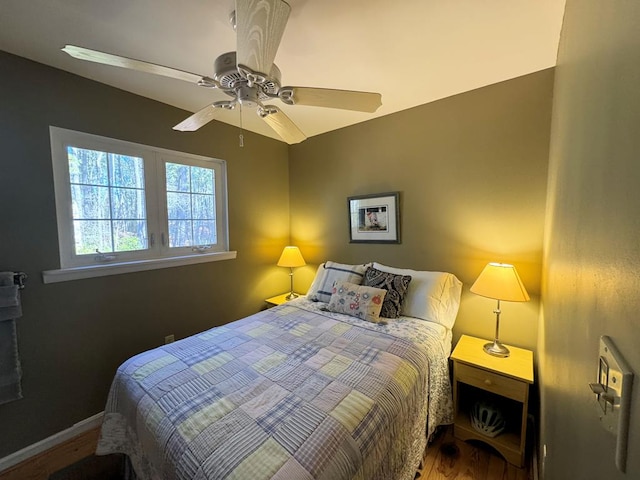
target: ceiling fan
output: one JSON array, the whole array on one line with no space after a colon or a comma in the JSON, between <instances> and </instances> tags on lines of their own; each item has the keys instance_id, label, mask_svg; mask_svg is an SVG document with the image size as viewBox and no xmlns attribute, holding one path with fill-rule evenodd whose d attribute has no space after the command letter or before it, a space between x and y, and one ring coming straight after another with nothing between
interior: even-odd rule
<instances>
[{"instance_id":1,"label":"ceiling fan","mask_svg":"<svg viewBox=\"0 0 640 480\"><path fill-rule=\"evenodd\" d=\"M71 45L67 45L61 50L78 59L151 73L187 81L203 87L219 89L229 96L232 100L216 101L197 112L172 128L181 131L194 131L216 118L218 114L226 110L232 110L237 106L255 108L258 115L287 143L298 143L306 139L304 133L275 105L263 103L277 99L288 105L303 105L324 107L374 113L381 104L381 97L379 93L304 87L281 86L281 74L274 61L290 12L290 6L282 0L235 0L235 10L231 15L231 21L235 28L237 37L237 52L224 53L215 60L213 77L205 76L116 55Z\"/></svg>"}]
</instances>

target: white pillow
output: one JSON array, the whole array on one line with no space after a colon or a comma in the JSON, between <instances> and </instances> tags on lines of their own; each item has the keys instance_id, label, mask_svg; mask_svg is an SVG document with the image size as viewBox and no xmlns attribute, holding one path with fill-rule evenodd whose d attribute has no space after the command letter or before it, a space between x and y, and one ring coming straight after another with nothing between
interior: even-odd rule
<instances>
[{"instance_id":1,"label":"white pillow","mask_svg":"<svg viewBox=\"0 0 640 480\"><path fill-rule=\"evenodd\" d=\"M410 275L412 279L406 292L402 306L402 315L414 317L429 321L433 321L451 329L454 325L460 303L462 284L453 274L444 272L420 271L390 267L374 262L373 267L382 271L400 275Z\"/></svg>"},{"instance_id":2,"label":"white pillow","mask_svg":"<svg viewBox=\"0 0 640 480\"><path fill-rule=\"evenodd\" d=\"M306 295L308 299L312 299L317 293L319 289L321 283L322 283L325 272L325 264L324 262L319 265L317 270L313 281L308 290Z\"/></svg>"},{"instance_id":3,"label":"white pillow","mask_svg":"<svg viewBox=\"0 0 640 480\"><path fill-rule=\"evenodd\" d=\"M356 265L342 264L330 261L327 261L319 266L314 279L307 293L307 298L314 301L320 301L325 303L329 303L332 293L334 282L340 280L360 285L364 276L364 274L371 264Z\"/></svg>"}]
</instances>

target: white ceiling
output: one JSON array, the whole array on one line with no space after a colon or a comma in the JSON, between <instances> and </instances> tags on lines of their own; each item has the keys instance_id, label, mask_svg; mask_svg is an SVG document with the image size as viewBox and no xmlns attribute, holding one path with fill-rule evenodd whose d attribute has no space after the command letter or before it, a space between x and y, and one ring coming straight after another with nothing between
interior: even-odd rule
<instances>
[{"instance_id":1,"label":"white ceiling","mask_svg":"<svg viewBox=\"0 0 640 480\"><path fill-rule=\"evenodd\" d=\"M378 92L382 94L382 106L373 114L316 107L278 105L309 137L484 86L541 70L555 65L565 0L407 0L394 2L387 0L288 0L292 10L275 62L282 72L282 84ZM221 53L235 50L235 34L228 20L234 5L233 0L0 0L0 49L193 112L214 101L229 99L222 92L203 88L178 80L76 60L59 50L67 43L155 63L212 77L214 59ZM279 138L254 112L244 109L242 117L242 128L275 138ZM238 109L227 113L221 121L240 126L240 115Z\"/></svg>"}]
</instances>

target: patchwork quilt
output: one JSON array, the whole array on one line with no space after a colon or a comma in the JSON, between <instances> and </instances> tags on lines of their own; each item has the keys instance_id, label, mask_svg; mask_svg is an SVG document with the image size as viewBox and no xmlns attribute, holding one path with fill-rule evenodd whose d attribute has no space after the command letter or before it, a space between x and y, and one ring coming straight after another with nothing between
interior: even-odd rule
<instances>
[{"instance_id":1,"label":"patchwork quilt","mask_svg":"<svg viewBox=\"0 0 640 480\"><path fill-rule=\"evenodd\" d=\"M283 480L412 479L425 447L427 436L440 424L453 421L447 361L450 349L450 332L434 323L403 316L381 325L322 310L322 304L299 299L246 318L138 355L122 363L111 386L97 454L122 453L128 455L139 480L174 479L279 479Z\"/></svg>"}]
</instances>

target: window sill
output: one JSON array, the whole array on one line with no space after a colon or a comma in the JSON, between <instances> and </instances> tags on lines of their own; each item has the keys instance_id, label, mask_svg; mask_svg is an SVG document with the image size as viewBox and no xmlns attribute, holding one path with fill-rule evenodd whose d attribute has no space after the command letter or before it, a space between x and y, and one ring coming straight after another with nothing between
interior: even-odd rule
<instances>
[{"instance_id":1,"label":"window sill","mask_svg":"<svg viewBox=\"0 0 640 480\"><path fill-rule=\"evenodd\" d=\"M196 255L121 263L117 263L93 266L67 268L63 269L42 271L43 281L45 284L97 277L151 270L218 261L232 259L236 259L237 251L230 251L228 252L220 252Z\"/></svg>"}]
</instances>

